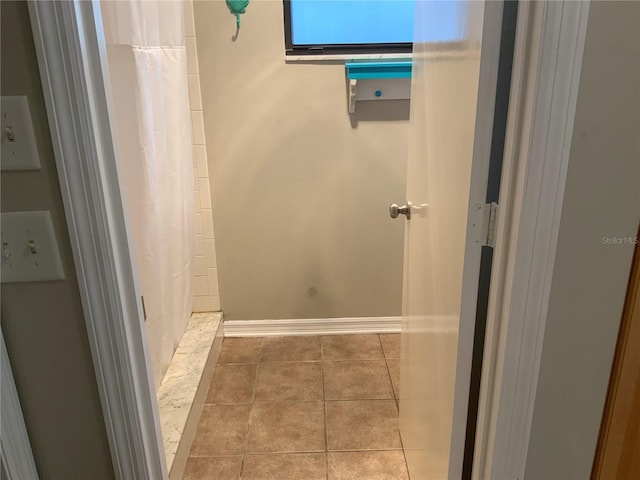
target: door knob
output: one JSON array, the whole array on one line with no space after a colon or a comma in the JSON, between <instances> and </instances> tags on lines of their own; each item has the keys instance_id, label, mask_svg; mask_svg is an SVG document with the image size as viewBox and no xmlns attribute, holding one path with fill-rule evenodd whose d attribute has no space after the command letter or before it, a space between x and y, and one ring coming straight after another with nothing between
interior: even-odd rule
<instances>
[{"instance_id":1,"label":"door knob","mask_svg":"<svg viewBox=\"0 0 640 480\"><path fill-rule=\"evenodd\" d=\"M411 213L410 206L406 205L402 206L401 207L394 203L392 203L389 207L389 213L392 219L393 218L397 218L399 214L401 214L405 215L407 220L409 220L411 216Z\"/></svg>"}]
</instances>

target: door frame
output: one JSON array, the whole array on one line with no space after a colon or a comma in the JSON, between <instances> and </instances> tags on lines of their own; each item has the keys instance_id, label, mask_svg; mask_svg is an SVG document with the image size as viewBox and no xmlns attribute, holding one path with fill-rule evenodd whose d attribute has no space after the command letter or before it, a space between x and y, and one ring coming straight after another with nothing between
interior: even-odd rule
<instances>
[{"instance_id":1,"label":"door frame","mask_svg":"<svg viewBox=\"0 0 640 480\"><path fill-rule=\"evenodd\" d=\"M500 199L494 266L492 274L474 461L474 478L522 478L530 430L547 306L569 153L589 5L588 0L580 2L520 2ZM109 84L105 75L106 55L99 0L28 3L61 189L96 376L116 477L121 479L138 478L167 478L155 390L151 369L136 271L118 175L108 112Z\"/></svg>"},{"instance_id":2,"label":"door frame","mask_svg":"<svg viewBox=\"0 0 640 480\"><path fill-rule=\"evenodd\" d=\"M586 0L578 2L520 2L507 126L495 252L490 291L476 436L473 479L496 478L512 479L523 478L531 429L555 256L569 159L590 2Z\"/></svg>"},{"instance_id":3,"label":"door frame","mask_svg":"<svg viewBox=\"0 0 640 480\"><path fill-rule=\"evenodd\" d=\"M106 53L99 0L29 2L29 11L59 180L88 336L115 476L119 479L167 479L167 472L158 411L158 405L147 344L142 304L127 221L124 209L108 111L110 85L106 74Z\"/></svg>"}]
</instances>

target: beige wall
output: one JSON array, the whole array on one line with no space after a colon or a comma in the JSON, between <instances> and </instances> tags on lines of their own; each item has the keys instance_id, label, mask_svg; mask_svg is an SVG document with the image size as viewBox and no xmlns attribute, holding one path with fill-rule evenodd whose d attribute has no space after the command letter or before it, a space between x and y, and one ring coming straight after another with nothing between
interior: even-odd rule
<instances>
[{"instance_id":1,"label":"beige wall","mask_svg":"<svg viewBox=\"0 0 640 480\"><path fill-rule=\"evenodd\" d=\"M633 245L604 245L601 237L634 236L640 219L640 2L591 2L572 146L549 309L543 347L543 353L526 468L525 480L555 479L574 480L589 478L631 262Z\"/></svg>"},{"instance_id":2,"label":"beige wall","mask_svg":"<svg viewBox=\"0 0 640 480\"><path fill-rule=\"evenodd\" d=\"M65 281L10 284L2 284L2 326L28 431L40 477L44 479L109 479L114 477L102 414L73 263L36 61L26 2L7 2L1 3L1 54L2 62L1 95L28 95L42 169L36 172L1 172L2 211L50 210L66 277Z\"/></svg>"},{"instance_id":3,"label":"beige wall","mask_svg":"<svg viewBox=\"0 0 640 480\"><path fill-rule=\"evenodd\" d=\"M221 301L226 319L354 317L399 315L401 311L402 266L404 221L391 221L387 213L388 203L404 201L409 107L408 101L360 103L352 119L347 112L344 66L335 64L285 64L282 2L278 0L251 1L238 36L234 41L235 21L222 1L194 3L200 75L211 181Z\"/></svg>"}]
</instances>

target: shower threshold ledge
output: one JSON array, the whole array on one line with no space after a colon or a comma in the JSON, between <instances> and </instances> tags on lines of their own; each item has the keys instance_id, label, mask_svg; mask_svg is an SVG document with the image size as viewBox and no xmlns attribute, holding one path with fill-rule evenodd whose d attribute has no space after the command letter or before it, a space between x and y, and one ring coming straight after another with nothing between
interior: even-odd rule
<instances>
[{"instance_id":1,"label":"shower threshold ledge","mask_svg":"<svg viewBox=\"0 0 640 480\"><path fill-rule=\"evenodd\" d=\"M198 421L203 408L208 386L211 381L222 342L222 312L208 312L206 313L193 313L190 320L157 392L160 419L167 467L170 473L170 478L181 478Z\"/></svg>"}]
</instances>

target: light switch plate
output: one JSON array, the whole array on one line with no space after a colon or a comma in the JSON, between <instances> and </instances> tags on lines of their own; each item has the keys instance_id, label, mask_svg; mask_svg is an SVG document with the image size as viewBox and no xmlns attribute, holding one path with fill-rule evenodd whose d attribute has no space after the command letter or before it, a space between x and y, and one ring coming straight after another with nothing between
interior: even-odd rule
<instances>
[{"instance_id":1,"label":"light switch plate","mask_svg":"<svg viewBox=\"0 0 640 480\"><path fill-rule=\"evenodd\" d=\"M1 266L0 279L2 283L56 280L65 279L57 243L49 211L32 211L30 212L13 212L1 214L0 249Z\"/></svg>"},{"instance_id":2,"label":"light switch plate","mask_svg":"<svg viewBox=\"0 0 640 480\"><path fill-rule=\"evenodd\" d=\"M1 151L0 164L2 170L37 170L41 168L27 96L2 96L0 104L1 138Z\"/></svg>"}]
</instances>

